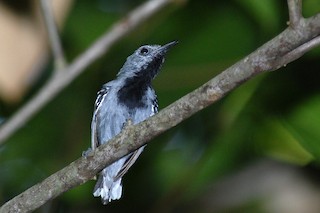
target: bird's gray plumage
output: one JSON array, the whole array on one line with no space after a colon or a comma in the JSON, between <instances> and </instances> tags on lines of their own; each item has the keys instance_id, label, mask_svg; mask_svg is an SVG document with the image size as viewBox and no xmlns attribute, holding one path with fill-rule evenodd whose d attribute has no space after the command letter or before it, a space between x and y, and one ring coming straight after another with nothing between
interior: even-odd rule
<instances>
[{"instance_id":1,"label":"bird's gray plumage","mask_svg":"<svg viewBox=\"0 0 320 213\"><path fill-rule=\"evenodd\" d=\"M157 113L158 109L156 94L151 85L151 81L158 73L164 61L164 57L169 48L178 43L175 41L162 46L158 45L145 45L140 47L131 55L127 59L125 63L119 72L116 79L105 84L99 92L95 104L93 118L91 126L92 135L91 144L93 150L100 145L107 142L116 135L120 133L122 128L129 119L136 124ZM120 199L122 192L122 188L121 181L123 176L136 160L145 147L143 147L115 162L101 171L93 193L96 197L100 196L104 205L113 200Z\"/></svg>"}]
</instances>

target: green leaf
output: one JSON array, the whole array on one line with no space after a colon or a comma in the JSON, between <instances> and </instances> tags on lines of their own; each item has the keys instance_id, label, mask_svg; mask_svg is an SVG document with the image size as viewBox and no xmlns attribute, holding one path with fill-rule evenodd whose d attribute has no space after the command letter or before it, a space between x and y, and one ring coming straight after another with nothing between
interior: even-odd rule
<instances>
[{"instance_id":1,"label":"green leaf","mask_svg":"<svg viewBox=\"0 0 320 213\"><path fill-rule=\"evenodd\" d=\"M301 145L297 139L292 133L285 123L279 118L276 117L272 118L268 118L261 127L259 132L258 130L256 135L257 149L266 154L275 158L297 164L303 165L309 162L313 159L312 155L306 150Z\"/></svg>"},{"instance_id":2,"label":"green leaf","mask_svg":"<svg viewBox=\"0 0 320 213\"><path fill-rule=\"evenodd\" d=\"M247 11L253 18L260 25L263 30L270 32L276 31L279 27L281 23L280 22L280 14L281 14L279 6L280 6L279 1L275 0L240 0L242 1L237 1L240 5L244 7Z\"/></svg>"},{"instance_id":3,"label":"green leaf","mask_svg":"<svg viewBox=\"0 0 320 213\"><path fill-rule=\"evenodd\" d=\"M289 128L292 133L295 137L298 142L307 150L314 155L314 156L318 162L320 159L320 130L319 126L320 122L320 97L317 96L310 99L301 105L293 112L288 124L290 128Z\"/></svg>"}]
</instances>

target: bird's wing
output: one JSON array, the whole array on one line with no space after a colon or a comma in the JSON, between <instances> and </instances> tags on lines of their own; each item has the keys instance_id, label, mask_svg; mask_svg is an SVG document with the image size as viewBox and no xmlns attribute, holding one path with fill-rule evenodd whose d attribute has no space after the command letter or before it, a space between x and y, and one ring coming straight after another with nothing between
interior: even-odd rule
<instances>
[{"instance_id":1,"label":"bird's wing","mask_svg":"<svg viewBox=\"0 0 320 213\"><path fill-rule=\"evenodd\" d=\"M121 169L115 178L115 180L116 180L123 177L127 172L129 169L135 162L138 158L142 152L144 148L144 146L142 147L130 154L129 153L129 158L126 160Z\"/></svg>"},{"instance_id":2,"label":"bird's wing","mask_svg":"<svg viewBox=\"0 0 320 213\"><path fill-rule=\"evenodd\" d=\"M93 150L100 145L101 145L101 143L98 139L98 133L97 126L99 126L99 122L100 122L97 115L101 106L101 104L107 95L110 88L111 87L102 87L102 89L98 91L96 100L94 105L94 109L93 118L91 125L91 146L92 150Z\"/></svg>"},{"instance_id":3,"label":"bird's wing","mask_svg":"<svg viewBox=\"0 0 320 213\"><path fill-rule=\"evenodd\" d=\"M129 169L135 162L142 152L145 146L142 147L132 153L127 156L129 156L128 158L123 165L121 169L117 175L115 179L118 179L123 177ZM151 116L157 113L158 111L158 102L156 97L153 101L152 99L152 107L151 109L152 111L150 115Z\"/></svg>"},{"instance_id":4,"label":"bird's wing","mask_svg":"<svg viewBox=\"0 0 320 213\"><path fill-rule=\"evenodd\" d=\"M152 102L152 115L153 115L157 113L158 113L158 101L156 97Z\"/></svg>"}]
</instances>

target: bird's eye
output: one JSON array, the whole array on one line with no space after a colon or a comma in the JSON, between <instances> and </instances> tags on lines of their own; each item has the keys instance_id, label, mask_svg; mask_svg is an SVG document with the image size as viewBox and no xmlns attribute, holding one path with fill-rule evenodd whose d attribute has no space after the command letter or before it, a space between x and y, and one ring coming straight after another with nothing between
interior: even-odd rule
<instances>
[{"instance_id":1,"label":"bird's eye","mask_svg":"<svg viewBox=\"0 0 320 213\"><path fill-rule=\"evenodd\" d=\"M146 48L142 48L140 51L141 56L142 55L145 55L150 51Z\"/></svg>"}]
</instances>

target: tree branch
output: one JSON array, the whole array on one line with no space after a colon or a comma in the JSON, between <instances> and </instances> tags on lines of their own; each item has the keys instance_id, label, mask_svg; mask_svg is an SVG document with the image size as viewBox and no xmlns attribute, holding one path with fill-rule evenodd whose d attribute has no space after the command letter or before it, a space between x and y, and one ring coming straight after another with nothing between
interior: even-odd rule
<instances>
[{"instance_id":1,"label":"tree branch","mask_svg":"<svg viewBox=\"0 0 320 213\"><path fill-rule=\"evenodd\" d=\"M287 66L285 65L297 59L303 55L307 52L316 47L320 45L320 36L318 36L305 43L289 52L285 55L279 59L278 59L277 63L279 68L282 66Z\"/></svg>"},{"instance_id":2,"label":"tree branch","mask_svg":"<svg viewBox=\"0 0 320 213\"><path fill-rule=\"evenodd\" d=\"M142 146L156 136L178 124L192 115L220 99L236 87L242 84L260 73L275 70L284 65L279 64L283 57L287 57L286 62L296 59L297 54L289 54L295 51L299 52L303 54L307 48L300 48L305 44L310 44L314 39L320 35L320 14L305 20L304 24L295 31L290 27L255 51L197 89L178 100L145 121L133 126L129 126L122 132L113 139L97 148L93 153L86 158L82 157L72 163L66 167L52 175L40 183L35 185L6 203L0 209L0 213L5 212L28 212L35 209L66 191L90 180L95 174L108 165Z\"/></svg>"},{"instance_id":3,"label":"tree branch","mask_svg":"<svg viewBox=\"0 0 320 213\"><path fill-rule=\"evenodd\" d=\"M55 68L56 70L60 70L64 68L66 64L66 62L61 44L54 18L53 12L49 0L42 0L40 1L42 12L43 14L48 35L51 46L52 51L54 58L55 64Z\"/></svg>"},{"instance_id":4,"label":"tree branch","mask_svg":"<svg viewBox=\"0 0 320 213\"><path fill-rule=\"evenodd\" d=\"M174 3L174 0L150 0L132 11L126 17L119 21L99 39L87 50L82 54L76 58L72 64L60 71L54 71L58 74L53 76L40 91L19 110L7 121L0 126L0 145L16 131L32 118L35 113L36 113L51 100L62 90L67 86L79 75L92 63L108 51L112 45L113 45L143 22L152 16L170 3Z\"/></svg>"},{"instance_id":5,"label":"tree branch","mask_svg":"<svg viewBox=\"0 0 320 213\"><path fill-rule=\"evenodd\" d=\"M299 26L299 23L302 18L302 1L300 0L287 0L289 15L289 26L292 26L290 27L295 28Z\"/></svg>"}]
</instances>

